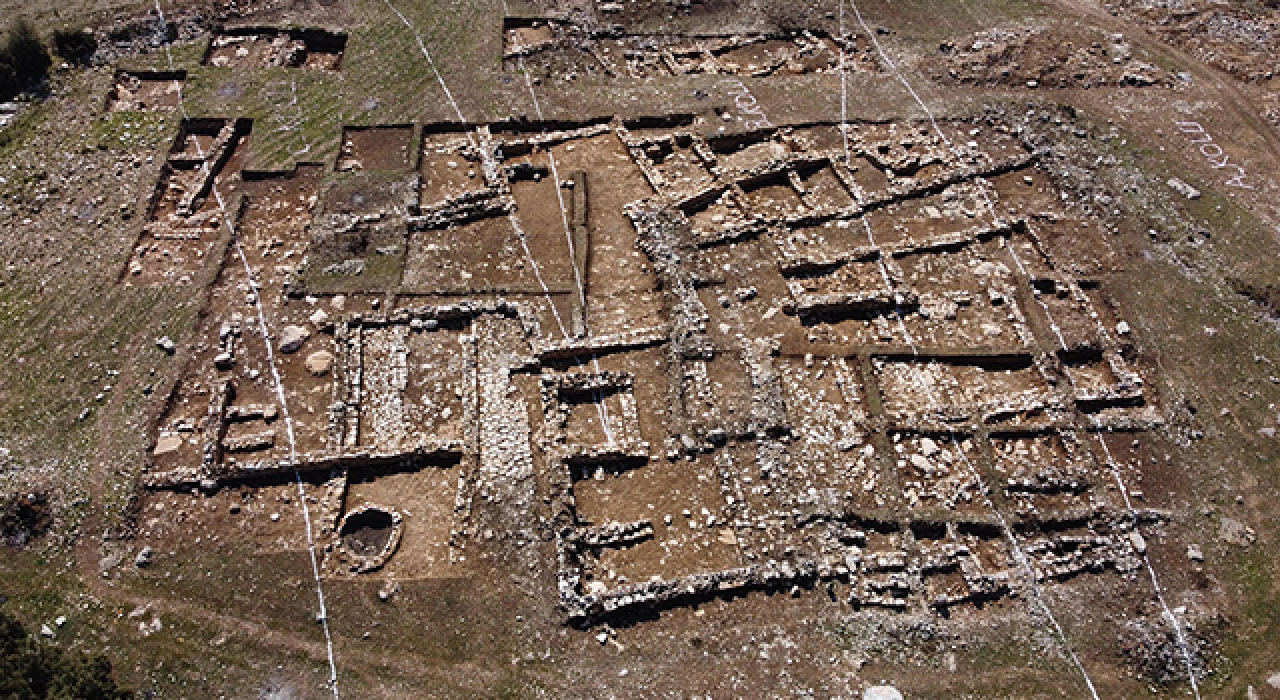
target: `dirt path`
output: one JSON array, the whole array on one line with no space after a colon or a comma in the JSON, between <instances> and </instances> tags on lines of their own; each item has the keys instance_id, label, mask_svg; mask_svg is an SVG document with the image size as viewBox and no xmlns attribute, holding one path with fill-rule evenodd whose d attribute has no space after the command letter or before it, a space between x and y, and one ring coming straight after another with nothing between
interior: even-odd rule
<instances>
[{"instance_id":1,"label":"dirt path","mask_svg":"<svg viewBox=\"0 0 1280 700\"><path fill-rule=\"evenodd\" d=\"M1269 189L1273 189L1275 180L1274 163L1280 163L1280 131L1258 122L1262 109L1239 85L1236 78L1163 41L1144 26L1113 16L1092 0L1055 0L1055 4L1064 11L1093 23L1101 28L1123 33L1141 47L1155 54L1171 57L1186 67L1195 81L1188 91L1191 96L1202 95L1214 100L1238 123L1248 127L1250 134L1257 136L1264 150L1263 158L1254 157L1248 160L1254 177L1261 173L1267 173L1264 184ZM1264 205L1270 197L1259 188L1246 198L1252 201L1254 212L1272 220L1273 227L1280 224L1276 219L1277 213L1267 209ZM1219 130L1214 137L1240 142L1234 133L1226 133Z\"/></svg>"}]
</instances>

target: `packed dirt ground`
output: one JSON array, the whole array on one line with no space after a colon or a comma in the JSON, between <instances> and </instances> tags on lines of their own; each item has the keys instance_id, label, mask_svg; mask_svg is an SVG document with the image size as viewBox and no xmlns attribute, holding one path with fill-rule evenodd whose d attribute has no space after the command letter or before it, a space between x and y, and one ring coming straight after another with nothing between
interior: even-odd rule
<instances>
[{"instance_id":1,"label":"packed dirt ground","mask_svg":"<svg viewBox=\"0 0 1280 700\"><path fill-rule=\"evenodd\" d=\"M88 26L100 39L90 67L61 67L0 135L0 607L58 645L107 655L120 682L147 697L956 698L1140 697L1280 698L1280 519L1280 205L1280 11L1263 2L1045 0L725 2L714 0L115 2L76 0L57 9L0 2L43 27Z\"/></svg>"}]
</instances>

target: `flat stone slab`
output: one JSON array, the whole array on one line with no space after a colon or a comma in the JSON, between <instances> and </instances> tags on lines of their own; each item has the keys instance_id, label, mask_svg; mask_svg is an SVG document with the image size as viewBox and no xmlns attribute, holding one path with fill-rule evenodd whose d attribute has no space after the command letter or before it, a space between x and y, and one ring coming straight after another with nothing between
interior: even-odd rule
<instances>
[{"instance_id":1,"label":"flat stone slab","mask_svg":"<svg viewBox=\"0 0 1280 700\"><path fill-rule=\"evenodd\" d=\"M892 686L886 685L870 686L864 691L863 700L905 700L900 691Z\"/></svg>"},{"instance_id":2,"label":"flat stone slab","mask_svg":"<svg viewBox=\"0 0 1280 700\"><path fill-rule=\"evenodd\" d=\"M310 331L304 327L295 325L289 325L284 327L281 333L280 350L283 353L292 353L298 351L310 336Z\"/></svg>"}]
</instances>

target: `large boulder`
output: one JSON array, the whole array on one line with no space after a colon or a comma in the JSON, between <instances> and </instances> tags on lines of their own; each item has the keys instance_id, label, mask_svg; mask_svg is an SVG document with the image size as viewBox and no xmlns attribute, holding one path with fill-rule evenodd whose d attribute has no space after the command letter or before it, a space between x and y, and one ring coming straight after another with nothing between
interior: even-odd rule
<instances>
[{"instance_id":1,"label":"large boulder","mask_svg":"<svg viewBox=\"0 0 1280 700\"><path fill-rule=\"evenodd\" d=\"M866 689L863 695L863 700L904 700L903 695L897 689L892 686L886 685L880 685L876 686L872 686Z\"/></svg>"},{"instance_id":2,"label":"large boulder","mask_svg":"<svg viewBox=\"0 0 1280 700\"><path fill-rule=\"evenodd\" d=\"M330 371L334 358L333 354L327 351L320 351L309 354L305 362L307 370L314 376L322 376L326 374Z\"/></svg>"},{"instance_id":3,"label":"large boulder","mask_svg":"<svg viewBox=\"0 0 1280 700\"><path fill-rule=\"evenodd\" d=\"M162 435L157 441L156 445L153 451L153 455L158 456L172 453L177 451L182 447L184 440L180 435Z\"/></svg>"},{"instance_id":4,"label":"large boulder","mask_svg":"<svg viewBox=\"0 0 1280 700\"><path fill-rule=\"evenodd\" d=\"M289 325L284 327L281 334L279 348L281 352L287 354L297 352L310 336L310 331L304 327L296 325Z\"/></svg>"}]
</instances>

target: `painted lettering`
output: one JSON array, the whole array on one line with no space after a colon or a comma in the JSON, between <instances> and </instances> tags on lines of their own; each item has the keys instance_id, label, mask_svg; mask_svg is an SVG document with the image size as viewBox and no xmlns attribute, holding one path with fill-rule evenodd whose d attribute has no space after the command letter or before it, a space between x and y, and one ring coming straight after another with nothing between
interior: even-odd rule
<instances>
[{"instance_id":1,"label":"painted lettering","mask_svg":"<svg viewBox=\"0 0 1280 700\"><path fill-rule=\"evenodd\" d=\"M1238 169L1238 174L1234 177L1228 179L1226 184L1229 186L1239 187L1239 188L1251 190L1256 189L1251 185L1245 183L1244 180L1247 175L1243 168L1236 166Z\"/></svg>"},{"instance_id":2,"label":"painted lettering","mask_svg":"<svg viewBox=\"0 0 1280 700\"><path fill-rule=\"evenodd\" d=\"M1251 190L1256 189L1251 185L1246 183L1247 173L1244 167L1229 161L1229 155L1198 122L1175 122L1175 124L1183 133L1199 135L1189 139L1189 143L1197 145L1201 154L1214 169L1224 169L1230 166L1235 168L1237 174L1227 179L1226 185Z\"/></svg>"},{"instance_id":3,"label":"painted lettering","mask_svg":"<svg viewBox=\"0 0 1280 700\"><path fill-rule=\"evenodd\" d=\"M758 100L740 80L726 79L721 83L727 86L727 91L733 98L734 104L740 112L757 117L756 119L744 119L743 128L750 130L768 128L772 127L772 124L761 108Z\"/></svg>"}]
</instances>

